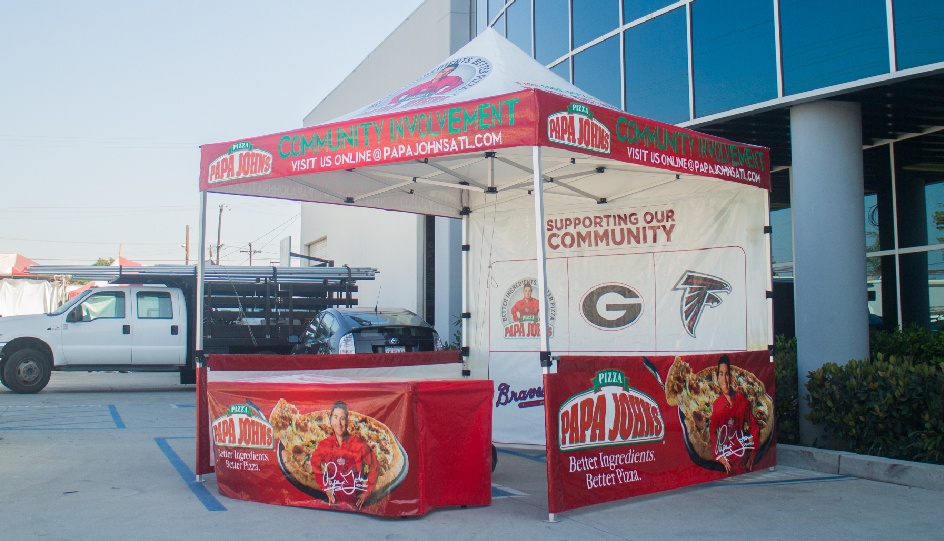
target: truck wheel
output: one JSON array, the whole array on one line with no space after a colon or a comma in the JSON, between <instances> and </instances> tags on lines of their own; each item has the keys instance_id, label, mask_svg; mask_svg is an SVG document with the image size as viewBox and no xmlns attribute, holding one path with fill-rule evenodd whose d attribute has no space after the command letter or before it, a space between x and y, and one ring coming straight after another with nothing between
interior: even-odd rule
<instances>
[{"instance_id":1,"label":"truck wheel","mask_svg":"<svg viewBox=\"0 0 944 541\"><path fill-rule=\"evenodd\" d=\"M497 466L498 462L498 452L496 447L493 443L491 446L492 465L491 466L492 472L494 472Z\"/></svg>"},{"instance_id":2,"label":"truck wheel","mask_svg":"<svg viewBox=\"0 0 944 541\"><path fill-rule=\"evenodd\" d=\"M46 356L34 349L27 348L15 352L9 355L3 367L3 376L4 384L14 392L22 394L31 394L39 392L48 384L50 377L50 363Z\"/></svg>"}]
</instances>

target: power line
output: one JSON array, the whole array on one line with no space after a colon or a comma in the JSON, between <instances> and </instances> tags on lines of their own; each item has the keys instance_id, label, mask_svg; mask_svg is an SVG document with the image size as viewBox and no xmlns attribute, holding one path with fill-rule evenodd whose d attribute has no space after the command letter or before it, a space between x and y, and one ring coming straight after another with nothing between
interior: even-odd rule
<instances>
[{"instance_id":1,"label":"power line","mask_svg":"<svg viewBox=\"0 0 944 541\"><path fill-rule=\"evenodd\" d=\"M85 245L111 245L122 244L126 246L176 246L180 242L156 242L152 243L144 242L105 241L69 240L56 240L34 239L10 237L0 237L0 240L17 241L56 244Z\"/></svg>"}]
</instances>

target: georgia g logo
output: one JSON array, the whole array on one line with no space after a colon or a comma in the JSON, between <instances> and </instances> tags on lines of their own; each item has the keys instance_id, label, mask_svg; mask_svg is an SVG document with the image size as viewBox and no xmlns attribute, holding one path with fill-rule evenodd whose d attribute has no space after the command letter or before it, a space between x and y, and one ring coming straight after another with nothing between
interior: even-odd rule
<instances>
[{"instance_id":1,"label":"georgia g logo","mask_svg":"<svg viewBox=\"0 0 944 541\"><path fill-rule=\"evenodd\" d=\"M605 330L615 330L630 326L640 318L644 307L641 295L633 288L624 284L610 283L596 286L585 294L581 301L581 311L586 321L595 327Z\"/></svg>"},{"instance_id":2,"label":"georgia g logo","mask_svg":"<svg viewBox=\"0 0 944 541\"><path fill-rule=\"evenodd\" d=\"M731 285L724 280L713 276L692 271L686 271L673 289L683 291L680 310L682 322L690 336L695 337L695 329L706 306L715 307L721 304L722 300L717 294L722 293L727 294L733 291Z\"/></svg>"}]
</instances>

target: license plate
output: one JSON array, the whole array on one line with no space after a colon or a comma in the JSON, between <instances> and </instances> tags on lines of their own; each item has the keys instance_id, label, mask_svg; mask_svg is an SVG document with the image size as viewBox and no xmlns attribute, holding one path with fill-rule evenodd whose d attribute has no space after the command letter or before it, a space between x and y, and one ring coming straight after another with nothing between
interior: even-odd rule
<instances>
[{"instance_id":1,"label":"license plate","mask_svg":"<svg viewBox=\"0 0 944 541\"><path fill-rule=\"evenodd\" d=\"M388 353L403 353L407 350L405 350L405 346L386 346L385 348L385 352Z\"/></svg>"}]
</instances>

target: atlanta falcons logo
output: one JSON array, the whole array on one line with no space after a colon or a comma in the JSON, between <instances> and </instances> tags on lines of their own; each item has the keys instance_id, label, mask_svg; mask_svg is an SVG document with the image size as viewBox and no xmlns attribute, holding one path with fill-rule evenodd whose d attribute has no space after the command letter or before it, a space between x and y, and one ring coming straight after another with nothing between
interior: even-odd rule
<instances>
[{"instance_id":1,"label":"atlanta falcons logo","mask_svg":"<svg viewBox=\"0 0 944 541\"><path fill-rule=\"evenodd\" d=\"M732 289L730 284L720 278L691 271L687 271L673 289L683 291L681 302L681 317L684 325L689 335L695 337L695 329L699 321L705 306L715 307L721 304L723 300L716 294L720 293L729 294Z\"/></svg>"}]
</instances>

